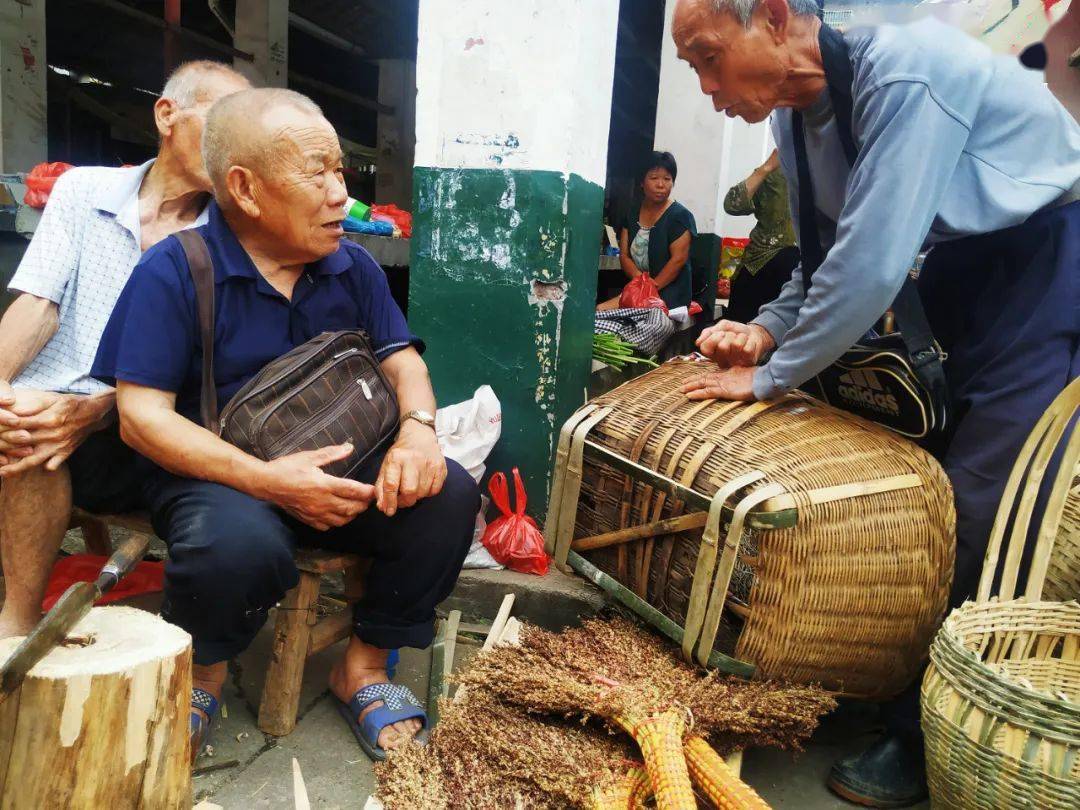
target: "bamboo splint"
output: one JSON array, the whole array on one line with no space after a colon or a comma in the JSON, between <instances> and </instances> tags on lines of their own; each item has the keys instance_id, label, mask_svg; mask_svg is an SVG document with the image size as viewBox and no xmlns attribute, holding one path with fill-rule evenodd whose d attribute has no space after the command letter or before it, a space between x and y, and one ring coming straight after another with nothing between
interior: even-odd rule
<instances>
[{"instance_id":1,"label":"bamboo splint","mask_svg":"<svg viewBox=\"0 0 1080 810\"><path fill-rule=\"evenodd\" d=\"M913 444L883 429L798 393L763 403L689 402L677 391L700 371L694 362L673 361L595 400L573 415L560 433L546 530L546 544L557 565L579 571L679 644L687 658L725 670L820 683L850 695L880 699L896 693L917 673L932 633L943 615L951 579L955 524L949 484L938 464Z\"/></svg>"}]
</instances>

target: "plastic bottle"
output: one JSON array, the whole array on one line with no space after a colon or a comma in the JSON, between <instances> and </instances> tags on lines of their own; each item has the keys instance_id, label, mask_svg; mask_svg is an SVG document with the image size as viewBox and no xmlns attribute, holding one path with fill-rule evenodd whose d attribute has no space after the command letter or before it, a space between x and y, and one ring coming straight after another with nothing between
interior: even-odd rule
<instances>
[{"instance_id":1,"label":"plastic bottle","mask_svg":"<svg viewBox=\"0 0 1080 810\"><path fill-rule=\"evenodd\" d=\"M362 221L368 221L370 218L370 206L353 198L348 197L344 207L346 215L355 219Z\"/></svg>"}]
</instances>

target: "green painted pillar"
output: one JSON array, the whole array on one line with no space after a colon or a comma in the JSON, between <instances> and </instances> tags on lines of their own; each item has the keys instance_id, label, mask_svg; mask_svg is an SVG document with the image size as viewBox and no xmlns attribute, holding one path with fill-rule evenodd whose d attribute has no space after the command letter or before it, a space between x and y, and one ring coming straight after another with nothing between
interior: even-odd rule
<instances>
[{"instance_id":1,"label":"green painted pillar","mask_svg":"<svg viewBox=\"0 0 1080 810\"><path fill-rule=\"evenodd\" d=\"M522 469L534 515L545 511L555 441L562 423L583 403L589 375L598 256L601 245L603 194L619 0L458 0L420 0L415 155L409 313L410 326L428 342L427 359L440 403L459 402L484 383L492 385L503 405L503 437L488 463L491 470Z\"/></svg>"}]
</instances>

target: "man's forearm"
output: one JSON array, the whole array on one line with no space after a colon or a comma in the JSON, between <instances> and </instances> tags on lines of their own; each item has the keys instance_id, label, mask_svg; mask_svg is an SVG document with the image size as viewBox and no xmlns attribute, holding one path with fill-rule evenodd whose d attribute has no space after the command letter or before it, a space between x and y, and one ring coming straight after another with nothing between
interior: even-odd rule
<instances>
[{"instance_id":1,"label":"man's forearm","mask_svg":"<svg viewBox=\"0 0 1080 810\"><path fill-rule=\"evenodd\" d=\"M219 483L261 499L270 499L263 485L264 462L247 454L176 412L165 408L150 408L136 415L120 410L121 434L125 442L159 466L177 475Z\"/></svg>"},{"instance_id":2,"label":"man's forearm","mask_svg":"<svg viewBox=\"0 0 1080 810\"><path fill-rule=\"evenodd\" d=\"M401 413L405 414L413 410L422 410L434 414L436 407L436 400L426 365L417 352L411 348L396 353L385 360L381 365L396 393Z\"/></svg>"},{"instance_id":3,"label":"man's forearm","mask_svg":"<svg viewBox=\"0 0 1080 810\"><path fill-rule=\"evenodd\" d=\"M0 321L0 380L11 381L35 358L56 332L59 324L58 307L54 302L22 292L11 304Z\"/></svg>"}]
</instances>

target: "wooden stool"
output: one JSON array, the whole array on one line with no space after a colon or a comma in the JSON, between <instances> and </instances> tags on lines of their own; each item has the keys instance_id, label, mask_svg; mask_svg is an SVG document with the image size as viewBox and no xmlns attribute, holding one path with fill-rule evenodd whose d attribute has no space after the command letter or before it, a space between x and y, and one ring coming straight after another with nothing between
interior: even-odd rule
<instances>
[{"instance_id":1,"label":"wooden stool","mask_svg":"<svg viewBox=\"0 0 1080 810\"><path fill-rule=\"evenodd\" d=\"M340 572L344 573L346 602L352 603L361 597L363 579L371 560L355 555L303 549L296 553L296 563L300 573L300 583L278 604L271 658L266 677L259 711L258 726L261 731L276 736L285 736L295 728L304 667L307 658L350 635L352 628L352 613L348 606L319 620L317 606L322 578L326 574Z\"/></svg>"},{"instance_id":2,"label":"wooden stool","mask_svg":"<svg viewBox=\"0 0 1080 810\"><path fill-rule=\"evenodd\" d=\"M353 617L347 603L342 609L319 620L317 608L323 574L344 573L346 603L360 599L362 585L370 560L356 555L301 548L294 556L300 576L299 584L287 593L277 608L271 657L260 702L258 726L263 732L278 736L289 734L295 728L303 673L307 658L350 635ZM112 550L109 527L116 526L154 536L154 532L146 513L98 515L76 508L72 512L71 527L83 529L87 547L91 553L108 556Z\"/></svg>"}]
</instances>

